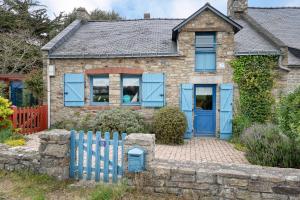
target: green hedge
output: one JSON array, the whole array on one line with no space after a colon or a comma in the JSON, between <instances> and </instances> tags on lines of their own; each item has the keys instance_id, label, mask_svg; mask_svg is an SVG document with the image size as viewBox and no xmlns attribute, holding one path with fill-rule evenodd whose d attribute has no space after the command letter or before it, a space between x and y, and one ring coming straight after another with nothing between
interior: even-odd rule
<instances>
[{"instance_id":1,"label":"green hedge","mask_svg":"<svg viewBox=\"0 0 300 200\"><path fill-rule=\"evenodd\" d=\"M157 142L163 144L182 144L184 141L183 137L187 127L187 121L183 112L180 111L179 108L173 107L164 107L157 111L154 115L153 123L152 128L155 134Z\"/></svg>"}]
</instances>

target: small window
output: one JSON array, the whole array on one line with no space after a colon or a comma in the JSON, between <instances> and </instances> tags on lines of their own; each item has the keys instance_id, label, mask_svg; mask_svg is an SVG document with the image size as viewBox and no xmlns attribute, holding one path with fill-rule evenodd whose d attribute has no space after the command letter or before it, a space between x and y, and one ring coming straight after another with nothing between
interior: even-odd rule
<instances>
[{"instance_id":1,"label":"small window","mask_svg":"<svg viewBox=\"0 0 300 200\"><path fill-rule=\"evenodd\" d=\"M213 88L211 87L197 87L196 90L196 108L202 110L213 110Z\"/></svg>"},{"instance_id":2,"label":"small window","mask_svg":"<svg viewBox=\"0 0 300 200\"><path fill-rule=\"evenodd\" d=\"M140 104L140 82L141 78L138 76L123 76L122 79L122 103L125 104Z\"/></svg>"},{"instance_id":3,"label":"small window","mask_svg":"<svg viewBox=\"0 0 300 200\"><path fill-rule=\"evenodd\" d=\"M100 77L94 76L96 77L91 77L91 103L94 104L105 104L109 103L109 77Z\"/></svg>"},{"instance_id":4,"label":"small window","mask_svg":"<svg viewBox=\"0 0 300 200\"><path fill-rule=\"evenodd\" d=\"M196 71L215 71L216 67L216 50L215 33L196 33L195 50L195 61Z\"/></svg>"}]
</instances>

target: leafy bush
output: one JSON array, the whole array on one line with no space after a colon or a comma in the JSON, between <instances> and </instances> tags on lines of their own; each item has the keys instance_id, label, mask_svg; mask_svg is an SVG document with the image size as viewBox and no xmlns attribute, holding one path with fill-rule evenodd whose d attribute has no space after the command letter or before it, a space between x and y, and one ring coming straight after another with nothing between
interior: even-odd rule
<instances>
[{"instance_id":1,"label":"leafy bush","mask_svg":"<svg viewBox=\"0 0 300 200\"><path fill-rule=\"evenodd\" d=\"M250 121L262 123L268 120L272 117L272 107L274 100L271 91L272 91L274 76L275 75L273 69L277 64L277 56L241 56L231 62L231 65L234 70L233 77L234 81L238 84L240 95L241 113L243 113Z\"/></svg>"},{"instance_id":2,"label":"leafy bush","mask_svg":"<svg viewBox=\"0 0 300 200\"><path fill-rule=\"evenodd\" d=\"M278 111L278 119L279 125L284 134L285 134L290 138L293 140L298 139L296 138L300 139L300 87L299 87L292 93L291 93L285 97L282 98L279 104Z\"/></svg>"},{"instance_id":3,"label":"leafy bush","mask_svg":"<svg viewBox=\"0 0 300 200\"><path fill-rule=\"evenodd\" d=\"M183 141L183 137L187 127L187 121L183 112L181 112L178 108L172 107L164 107L157 111L154 116L153 123L153 130L155 134L157 142L159 143L166 144L182 144L184 140Z\"/></svg>"},{"instance_id":4,"label":"leafy bush","mask_svg":"<svg viewBox=\"0 0 300 200\"><path fill-rule=\"evenodd\" d=\"M234 140L238 140L239 142L240 136L246 128L248 128L251 124L250 120L246 117L243 115L236 115L235 117L234 115L233 124L233 138Z\"/></svg>"},{"instance_id":5,"label":"leafy bush","mask_svg":"<svg viewBox=\"0 0 300 200\"><path fill-rule=\"evenodd\" d=\"M6 99L0 96L0 130L7 128L10 128L11 126L11 120L10 122L9 117L13 114L13 110L10 108L11 104L8 99Z\"/></svg>"},{"instance_id":6,"label":"leafy bush","mask_svg":"<svg viewBox=\"0 0 300 200\"><path fill-rule=\"evenodd\" d=\"M94 121L94 126L93 124L94 129L100 131L105 132L107 131L112 132L117 131L120 133L124 132L129 133L133 133L144 132L145 127L144 126L145 124L143 119L141 115L135 111L133 111L129 109L119 108L115 108L115 109L103 111L99 112L96 117Z\"/></svg>"},{"instance_id":7,"label":"leafy bush","mask_svg":"<svg viewBox=\"0 0 300 200\"><path fill-rule=\"evenodd\" d=\"M34 97L38 99L41 104L42 102L43 95L44 90L43 79L42 70L32 70L27 76L25 80L26 89L27 89L32 93Z\"/></svg>"},{"instance_id":8,"label":"leafy bush","mask_svg":"<svg viewBox=\"0 0 300 200\"><path fill-rule=\"evenodd\" d=\"M245 130L242 136L242 140L246 147L247 148L246 153L247 159L253 164L268 166L281 167L289 167L300 168L300 145L293 145L293 144L289 137L281 133L279 128L275 125L269 123L267 124L255 124Z\"/></svg>"}]
</instances>

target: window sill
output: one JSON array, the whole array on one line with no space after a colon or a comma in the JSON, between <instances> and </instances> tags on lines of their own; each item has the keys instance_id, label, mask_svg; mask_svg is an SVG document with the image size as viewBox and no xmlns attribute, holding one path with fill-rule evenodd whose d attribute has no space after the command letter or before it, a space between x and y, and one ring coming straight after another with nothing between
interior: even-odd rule
<instances>
[{"instance_id":1,"label":"window sill","mask_svg":"<svg viewBox=\"0 0 300 200\"><path fill-rule=\"evenodd\" d=\"M200 73L217 73L217 70L195 70L195 72Z\"/></svg>"},{"instance_id":2,"label":"window sill","mask_svg":"<svg viewBox=\"0 0 300 200\"><path fill-rule=\"evenodd\" d=\"M95 102L91 102L90 105L91 106L109 106L109 103L107 102L99 103Z\"/></svg>"},{"instance_id":3,"label":"window sill","mask_svg":"<svg viewBox=\"0 0 300 200\"><path fill-rule=\"evenodd\" d=\"M122 105L118 106L114 105L114 106L109 105L103 106L94 106L90 105L90 106L83 107L84 109L93 111L102 110L111 110L109 109L124 107L128 108L132 110L140 110L141 108L142 107L137 105L125 106Z\"/></svg>"},{"instance_id":4,"label":"window sill","mask_svg":"<svg viewBox=\"0 0 300 200\"><path fill-rule=\"evenodd\" d=\"M139 103L123 103L120 105L125 106L141 106L141 104Z\"/></svg>"}]
</instances>

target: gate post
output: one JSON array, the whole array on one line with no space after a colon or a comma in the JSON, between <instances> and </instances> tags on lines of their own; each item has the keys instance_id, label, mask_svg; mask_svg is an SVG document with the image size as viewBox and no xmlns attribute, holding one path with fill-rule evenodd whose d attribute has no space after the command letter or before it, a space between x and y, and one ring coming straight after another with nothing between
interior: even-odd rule
<instances>
[{"instance_id":1,"label":"gate post","mask_svg":"<svg viewBox=\"0 0 300 200\"><path fill-rule=\"evenodd\" d=\"M155 136L154 134L134 133L130 133L126 138L124 145L124 153L125 151L124 160L124 167L125 175L128 171L128 153L127 155L128 150L129 150L134 147L139 147L146 151L145 162L145 170L148 170L150 166L150 164L154 161L155 153Z\"/></svg>"},{"instance_id":2,"label":"gate post","mask_svg":"<svg viewBox=\"0 0 300 200\"><path fill-rule=\"evenodd\" d=\"M40 163L40 173L42 173L55 177L60 180L64 180L69 178L70 152L70 132L65 130L53 129L55 130L48 131L44 133L39 136L41 143L39 148L39 152L41 156Z\"/></svg>"}]
</instances>

